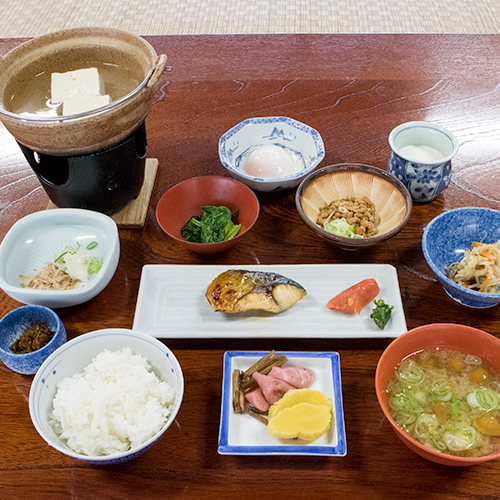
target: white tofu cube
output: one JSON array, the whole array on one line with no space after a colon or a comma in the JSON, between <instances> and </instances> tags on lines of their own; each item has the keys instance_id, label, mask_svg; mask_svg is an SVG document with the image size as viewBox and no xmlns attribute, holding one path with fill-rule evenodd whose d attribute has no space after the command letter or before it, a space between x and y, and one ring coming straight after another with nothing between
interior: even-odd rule
<instances>
[{"instance_id":1,"label":"white tofu cube","mask_svg":"<svg viewBox=\"0 0 500 500\"><path fill-rule=\"evenodd\" d=\"M112 102L109 95L88 95L76 94L66 98L63 103L62 115L69 115L86 112L106 105Z\"/></svg>"},{"instance_id":2,"label":"white tofu cube","mask_svg":"<svg viewBox=\"0 0 500 500\"><path fill-rule=\"evenodd\" d=\"M55 104L66 101L70 97L75 95L90 96L96 96L105 94L104 82L97 69L98 68L87 68L78 70L61 73L52 73L51 78L51 102Z\"/></svg>"}]
</instances>

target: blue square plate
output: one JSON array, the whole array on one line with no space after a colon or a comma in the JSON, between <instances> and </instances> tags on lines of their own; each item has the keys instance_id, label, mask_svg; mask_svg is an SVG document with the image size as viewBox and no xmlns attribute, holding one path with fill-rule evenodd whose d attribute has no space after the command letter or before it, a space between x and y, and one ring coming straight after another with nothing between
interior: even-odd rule
<instances>
[{"instance_id":1,"label":"blue square plate","mask_svg":"<svg viewBox=\"0 0 500 500\"><path fill-rule=\"evenodd\" d=\"M301 440L280 440L269 435L266 426L248 414L234 414L232 403L232 374L234 369L246 370L267 353L258 351L227 351L224 357L223 389L222 396L220 429L219 433L218 452L222 455L310 455L345 456L347 452L341 389L339 354L334 352L277 352L285 355L288 359L286 366L306 367L311 369L315 372L316 380L311 388L324 392L333 403L333 421L330 430L325 434L313 442Z\"/></svg>"}]
</instances>

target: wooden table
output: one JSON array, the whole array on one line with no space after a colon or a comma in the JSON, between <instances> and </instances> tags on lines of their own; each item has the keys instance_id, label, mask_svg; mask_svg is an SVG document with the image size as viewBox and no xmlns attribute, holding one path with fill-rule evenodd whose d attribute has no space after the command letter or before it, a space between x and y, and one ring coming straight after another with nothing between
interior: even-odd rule
<instances>
[{"instance_id":1,"label":"wooden table","mask_svg":"<svg viewBox=\"0 0 500 500\"><path fill-rule=\"evenodd\" d=\"M146 264L243 264L257 268L259 264L388 263L397 268L408 329L431 322L454 322L477 326L495 335L500 335L500 308L477 311L461 307L446 295L425 262L420 245L424 226L442 211L465 205L500 208L500 36L426 35L259 35L255 36L160 36L147 38L159 53L167 53L171 69L147 120L150 157L159 158L159 170L145 227L141 230L120 230L121 254L118 270L108 287L95 299L83 305L58 311L71 338L93 330L109 327L132 327L142 266ZM32 426L27 407L31 378L0 368L0 497L21 499L70 498L77 499L200 498L325 498L417 499L498 498L499 462L492 462L465 469L448 468L425 461L401 444L378 407L374 387L374 374L379 357L390 340L364 339L270 339L261 340L164 340L178 358L184 372L186 388L183 403L176 420L162 440L144 455L122 465L97 467L73 460L48 447ZM166 190L183 179L202 174L227 175L218 158L218 139L225 131L245 118L283 114L309 124L321 132L327 150L323 166L343 162L361 162L385 168L390 151L387 138L393 127L410 120L430 120L453 130L460 142L451 185L441 197L429 204L415 205L407 226L395 237L367 251L345 252L315 237L301 221L295 209L294 191L259 195L262 213L246 240L220 256L204 257L189 252L162 232L155 219L155 205ZM324 350L340 352L348 454L342 458L279 456L219 456L217 450L221 395L222 359L226 349ZM9 134L0 129L0 239L21 216L46 208L48 199ZM0 291L0 316L21 305ZM2 40L0 48L3 54L20 40Z\"/></svg>"}]
</instances>

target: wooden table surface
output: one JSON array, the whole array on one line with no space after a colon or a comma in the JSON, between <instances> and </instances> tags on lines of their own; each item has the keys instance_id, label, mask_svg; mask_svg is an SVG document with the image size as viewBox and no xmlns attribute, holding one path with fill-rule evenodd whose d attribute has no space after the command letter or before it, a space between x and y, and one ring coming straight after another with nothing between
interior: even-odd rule
<instances>
[{"instance_id":1,"label":"wooden table surface","mask_svg":"<svg viewBox=\"0 0 500 500\"><path fill-rule=\"evenodd\" d=\"M452 301L444 292L424 260L420 242L425 224L445 210L467 205L500 208L500 35L268 35L218 36L148 36L158 53L167 53L171 69L147 119L149 157L159 158L159 169L146 222L142 230L120 230L121 250L119 266L109 286L97 297L86 304L58 311L71 338L104 327L132 327L142 266L146 264L219 264L223 265L302 264L380 263L396 266L408 329L432 322L455 322L474 326L500 336L500 309L470 310ZM187 498L200 499L331 498L416 499L499 498L500 463L495 462L459 469L436 465L417 456L400 442L378 406L374 386L375 365L390 339L227 339L163 340L177 355L185 377L185 396L175 422L157 445L141 456L122 465L96 467L67 457L48 447L32 426L28 411L28 396L32 377L19 375L0 365L0 497L8 499L36 499L55 498L88 499ZM181 180L201 174L227 175L218 158L218 138L228 129L247 117L285 115L307 123L321 133L327 150L322 166L344 162L361 162L385 169L390 152L387 136L394 127L406 121L429 120L451 129L459 139L460 151L454 162L452 182L444 194L430 204L415 205L407 226L395 237L369 250L347 253L315 237L301 221L295 209L294 190L276 194L258 194L262 213L247 239L223 254L206 258L192 253L164 235L155 219L155 207L163 193ZM221 456L217 453L223 353L229 349L336 351L340 353L347 446L346 457L253 456ZM0 132L0 239L20 217L47 207L48 198L13 140L2 126ZM0 291L0 316L21 305ZM19 44L19 40L0 41L0 54Z\"/></svg>"}]
</instances>

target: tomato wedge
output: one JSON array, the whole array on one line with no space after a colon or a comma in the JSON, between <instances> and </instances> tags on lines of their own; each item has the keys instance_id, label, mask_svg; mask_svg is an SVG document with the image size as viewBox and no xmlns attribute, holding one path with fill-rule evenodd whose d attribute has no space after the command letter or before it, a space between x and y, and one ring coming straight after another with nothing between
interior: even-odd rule
<instances>
[{"instance_id":1,"label":"tomato wedge","mask_svg":"<svg viewBox=\"0 0 500 500\"><path fill-rule=\"evenodd\" d=\"M376 298L380 291L379 287L375 279L371 278L362 281L354 285L343 291L331 299L326 305L329 309L338 311L349 314L359 314L363 308Z\"/></svg>"}]
</instances>

